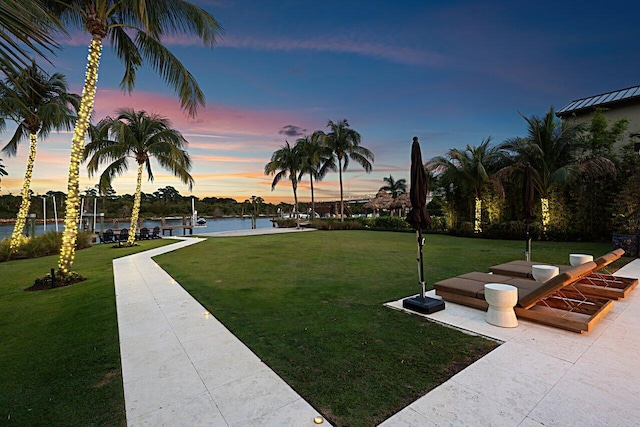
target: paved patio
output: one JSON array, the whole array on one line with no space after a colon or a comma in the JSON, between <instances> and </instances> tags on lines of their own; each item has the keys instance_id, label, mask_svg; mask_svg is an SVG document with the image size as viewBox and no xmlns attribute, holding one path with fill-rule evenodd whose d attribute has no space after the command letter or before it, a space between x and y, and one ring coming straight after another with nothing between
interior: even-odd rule
<instances>
[{"instance_id":1,"label":"paved patio","mask_svg":"<svg viewBox=\"0 0 640 427\"><path fill-rule=\"evenodd\" d=\"M636 290L628 299L615 302L615 307L590 333L581 335L522 321L515 329L499 328L485 323L483 311L448 303L444 311L427 316L437 322L499 340L504 344L386 421L383 426L497 425L502 426L619 426L640 425L640 407L634 402L640 393L640 295ZM318 413L217 320L152 260L153 256L200 242L201 238L176 238L176 243L113 261L121 350L127 424L161 426L312 426ZM616 273L623 276L640 277L640 260L635 260ZM240 232L210 233L216 236L261 234L260 230L272 233L286 231L282 229L259 229ZM401 300L387 304L401 310Z\"/></svg>"},{"instance_id":2,"label":"paved patio","mask_svg":"<svg viewBox=\"0 0 640 427\"><path fill-rule=\"evenodd\" d=\"M640 409L634 396L640 396L640 294L636 289L628 298L614 302L614 308L589 333L579 334L520 320L518 328L500 328L486 323L484 311L447 302L444 311L424 316L440 323L505 342L501 346L456 375L382 424L383 427L460 425L479 426L588 426L640 426ZM640 277L640 260L635 260L618 271L617 276ZM403 311L401 300L387 305ZM431 290L429 296L436 297Z\"/></svg>"}]
</instances>

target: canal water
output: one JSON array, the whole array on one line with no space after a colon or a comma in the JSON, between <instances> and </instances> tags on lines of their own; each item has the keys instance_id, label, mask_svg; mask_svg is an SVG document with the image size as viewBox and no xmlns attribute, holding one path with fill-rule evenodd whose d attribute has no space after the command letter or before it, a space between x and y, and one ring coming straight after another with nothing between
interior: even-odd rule
<instances>
[{"instance_id":1,"label":"canal water","mask_svg":"<svg viewBox=\"0 0 640 427\"><path fill-rule=\"evenodd\" d=\"M207 218L207 223L203 226L194 227L193 234L207 233L212 232L240 230L247 230L252 228L252 222L251 218ZM13 224L0 224L0 239L10 237L13 231ZM265 217L259 217L256 222L256 228L265 228L272 227L271 218ZM143 225L151 230L156 226L160 226L162 221L144 220ZM35 235L43 234L45 230L42 223L35 224ZM167 218L166 225L182 225L182 219L171 220ZM104 220L104 229L114 228L114 221ZM118 229L129 228L129 221L120 221L118 224ZM47 222L46 227L47 232L56 230L55 224ZM182 229L173 229L173 235L178 236L182 235ZM64 227L61 220L58 224L59 231L62 231ZM96 224L96 230L100 230L99 220Z\"/></svg>"}]
</instances>

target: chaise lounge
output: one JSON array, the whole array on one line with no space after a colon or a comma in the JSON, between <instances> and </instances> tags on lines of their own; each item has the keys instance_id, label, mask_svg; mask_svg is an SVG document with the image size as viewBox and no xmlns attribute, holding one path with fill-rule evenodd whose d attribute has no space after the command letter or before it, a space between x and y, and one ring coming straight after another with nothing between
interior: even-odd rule
<instances>
[{"instance_id":1,"label":"chaise lounge","mask_svg":"<svg viewBox=\"0 0 640 427\"><path fill-rule=\"evenodd\" d=\"M565 271L546 282L542 283L532 280L495 274L474 272L437 282L434 285L435 292L445 300L485 310L489 309L484 297L484 285L488 283L502 283L514 286L518 289L518 302L514 310L517 317L579 333L588 332L613 306L613 300L585 295L575 284L591 273L596 266L595 262L589 262Z\"/></svg>"},{"instance_id":2,"label":"chaise lounge","mask_svg":"<svg viewBox=\"0 0 640 427\"><path fill-rule=\"evenodd\" d=\"M595 266L591 272L574 284L575 287L585 294L591 296L612 299L619 299L627 297L630 293L638 284L638 279L616 276L599 272L613 262L617 260L624 254L624 250L617 249L594 260ZM490 267L489 269L492 273L505 276L532 279L532 265L549 265L545 263L517 260ZM572 266L558 265L560 273L573 269Z\"/></svg>"}]
</instances>

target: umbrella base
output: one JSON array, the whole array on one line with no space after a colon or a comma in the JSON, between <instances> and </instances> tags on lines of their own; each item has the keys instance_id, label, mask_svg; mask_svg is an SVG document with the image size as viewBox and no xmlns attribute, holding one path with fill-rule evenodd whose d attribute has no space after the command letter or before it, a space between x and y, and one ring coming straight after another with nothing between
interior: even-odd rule
<instances>
[{"instance_id":1,"label":"umbrella base","mask_svg":"<svg viewBox=\"0 0 640 427\"><path fill-rule=\"evenodd\" d=\"M410 310L425 314L430 314L435 312L440 311L445 309L445 304L443 300L427 297L423 298L420 296L414 296L416 297L407 298L403 300L403 307Z\"/></svg>"}]
</instances>

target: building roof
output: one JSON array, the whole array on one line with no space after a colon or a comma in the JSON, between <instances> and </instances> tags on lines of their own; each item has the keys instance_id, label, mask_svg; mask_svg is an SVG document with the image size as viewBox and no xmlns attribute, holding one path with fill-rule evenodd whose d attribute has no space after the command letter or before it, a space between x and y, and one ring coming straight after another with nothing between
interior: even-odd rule
<instances>
[{"instance_id":1,"label":"building roof","mask_svg":"<svg viewBox=\"0 0 640 427\"><path fill-rule=\"evenodd\" d=\"M569 115L573 113L579 114L585 112L589 112L593 110L597 107L606 108L610 107L614 104L636 103L640 102L640 85L618 90L584 98L572 101L568 104L556 112L557 117L561 117Z\"/></svg>"}]
</instances>

